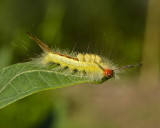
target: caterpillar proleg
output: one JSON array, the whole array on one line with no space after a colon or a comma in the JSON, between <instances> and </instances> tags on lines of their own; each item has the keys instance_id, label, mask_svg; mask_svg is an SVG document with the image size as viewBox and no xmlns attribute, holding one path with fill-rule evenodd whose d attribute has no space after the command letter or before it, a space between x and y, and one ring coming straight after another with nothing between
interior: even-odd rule
<instances>
[{"instance_id":1,"label":"caterpillar proleg","mask_svg":"<svg viewBox=\"0 0 160 128\"><path fill-rule=\"evenodd\" d=\"M80 72L77 74L85 75L93 81L101 81L102 79L106 80L111 78L113 77L118 78L118 75L120 71L126 69L131 68L136 66L140 66L142 64L131 65L127 65L122 67L118 67L111 62L110 60L103 58L96 54L91 54L85 53L87 54L77 53L73 54L75 55L64 54L57 52L53 50L53 51L42 41L35 36L31 34L28 32L26 32L32 40L33 40L43 49L44 53L43 57L41 59L41 63L42 65L46 65L52 63L57 64L62 67L68 69L68 67L71 71L75 71Z\"/></svg>"}]
</instances>

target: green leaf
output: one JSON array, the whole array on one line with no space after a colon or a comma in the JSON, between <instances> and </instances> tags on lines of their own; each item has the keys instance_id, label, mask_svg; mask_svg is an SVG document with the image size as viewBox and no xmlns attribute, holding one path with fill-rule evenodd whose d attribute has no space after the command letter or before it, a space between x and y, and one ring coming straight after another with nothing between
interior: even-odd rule
<instances>
[{"instance_id":1,"label":"green leaf","mask_svg":"<svg viewBox=\"0 0 160 128\"><path fill-rule=\"evenodd\" d=\"M50 89L61 88L61 87L68 86L81 83L90 82L92 81L87 78L88 77L81 77L73 73L74 74L70 74L64 71L60 70L54 70L59 66L55 65L43 67L37 64L30 62L26 62L28 63L21 63L13 65L3 69L0 73L0 108L2 108L24 97L32 94L39 91Z\"/></svg>"}]
</instances>

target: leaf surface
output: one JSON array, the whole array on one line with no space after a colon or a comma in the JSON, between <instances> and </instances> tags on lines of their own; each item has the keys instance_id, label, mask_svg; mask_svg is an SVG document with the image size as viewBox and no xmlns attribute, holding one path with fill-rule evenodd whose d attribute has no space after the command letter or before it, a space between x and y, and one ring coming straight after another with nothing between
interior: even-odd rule
<instances>
[{"instance_id":1,"label":"leaf surface","mask_svg":"<svg viewBox=\"0 0 160 128\"><path fill-rule=\"evenodd\" d=\"M26 62L28 63L21 63L13 65L3 69L0 73L0 108L2 108L22 98L37 92L44 90L59 88L66 86L68 86L81 83L89 82L92 80L90 80L86 77L81 77L73 73L74 74L70 74L66 72L61 70L57 70L57 65L55 65L43 67L39 65L35 64L31 62Z\"/></svg>"}]
</instances>

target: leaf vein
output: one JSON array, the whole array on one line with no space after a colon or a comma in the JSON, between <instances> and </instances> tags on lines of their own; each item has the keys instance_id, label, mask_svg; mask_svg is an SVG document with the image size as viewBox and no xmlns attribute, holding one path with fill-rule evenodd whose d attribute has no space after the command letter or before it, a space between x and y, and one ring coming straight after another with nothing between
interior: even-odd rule
<instances>
[{"instance_id":1,"label":"leaf vein","mask_svg":"<svg viewBox=\"0 0 160 128\"><path fill-rule=\"evenodd\" d=\"M9 84L10 83L19 76L25 73L39 72L46 72L51 73L55 73L57 77L60 81L63 85L64 84L61 80L57 74L66 75L64 74L59 72L44 70L32 70L28 71L25 71L15 75L14 77L10 79L8 83L1 88L0 93L0 95L2 91L5 90L5 89ZM77 77L78 79L78 76L72 75L69 76Z\"/></svg>"}]
</instances>

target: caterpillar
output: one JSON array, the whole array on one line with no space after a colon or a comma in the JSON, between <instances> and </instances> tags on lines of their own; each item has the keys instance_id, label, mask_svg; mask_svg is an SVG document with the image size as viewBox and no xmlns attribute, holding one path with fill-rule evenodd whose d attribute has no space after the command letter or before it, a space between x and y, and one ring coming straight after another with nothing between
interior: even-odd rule
<instances>
[{"instance_id":1,"label":"caterpillar","mask_svg":"<svg viewBox=\"0 0 160 128\"><path fill-rule=\"evenodd\" d=\"M63 68L70 69L71 71L75 71L80 72L81 75L85 75L93 81L100 81L103 79L105 79L106 80L111 78L114 77L118 79L119 77L118 75L121 71L122 70L138 66L141 66L142 64L131 65L121 66L123 67L118 67L111 62L110 60L99 56L100 55L95 54L91 54L85 53L86 54L78 53L74 53L74 55L64 54L63 54L59 52L53 51L42 41L35 36L28 32L25 33L28 34L30 38L38 44L44 52L43 58L42 56L41 59L41 64L45 65L53 63L56 64L60 65Z\"/></svg>"}]
</instances>

